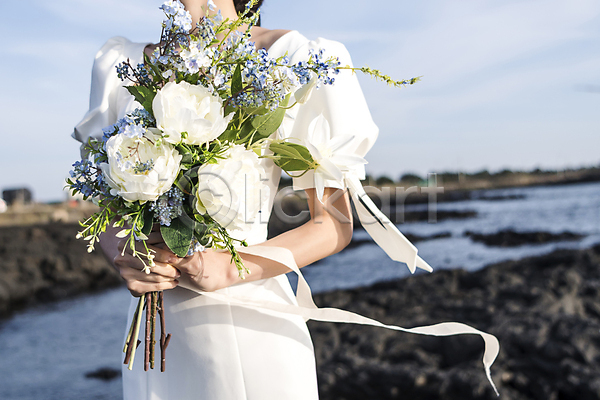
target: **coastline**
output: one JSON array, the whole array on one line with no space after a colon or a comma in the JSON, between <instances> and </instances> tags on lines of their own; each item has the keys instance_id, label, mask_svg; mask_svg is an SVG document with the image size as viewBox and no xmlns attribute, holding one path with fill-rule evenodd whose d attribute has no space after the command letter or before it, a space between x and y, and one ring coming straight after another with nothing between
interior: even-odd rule
<instances>
[{"instance_id":1,"label":"coastline","mask_svg":"<svg viewBox=\"0 0 600 400\"><path fill-rule=\"evenodd\" d=\"M432 274L419 274L403 279L379 283L372 286L315 294L317 305L343 308L392 324L408 327L448 321L462 322L495 335L500 340L501 352L491 371L503 399L600 399L600 378L597 374L600 354L600 244L587 249L558 250L549 254L493 264L474 272L459 270L439 270ZM443 338L414 335L370 327L308 321L315 345L321 400L338 400L417 398L454 399L497 399L486 379L481 362L483 347L480 337L466 335ZM84 241L75 239L76 224L0 228L0 252L5 256L0 267L0 317L7 317L13 311L35 304L74 296L120 285L122 280L99 253L87 254Z\"/></svg>"}]
</instances>

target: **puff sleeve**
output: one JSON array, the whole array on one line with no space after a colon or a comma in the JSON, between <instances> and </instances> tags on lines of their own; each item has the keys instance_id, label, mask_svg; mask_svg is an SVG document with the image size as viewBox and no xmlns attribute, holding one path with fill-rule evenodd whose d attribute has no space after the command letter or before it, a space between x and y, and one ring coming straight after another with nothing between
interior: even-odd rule
<instances>
[{"instance_id":1,"label":"puff sleeve","mask_svg":"<svg viewBox=\"0 0 600 400\"><path fill-rule=\"evenodd\" d=\"M344 147L345 153L363 157L373 145L378 135L378 129L373 121L356 75L351 70L341 70L339 74L334 76L336 82L332 85L323 85L317 89L313 90L308 100L303 104L297 104L288 115L282 129L283 137L298 139L303 142L315 126L310 124L322 114L329 126L329 133L332 140L341 136L349 137L349 141ZM320 38L310 41L298 33L292 34L292 38L296 43L295 50L289 54L291 64L306 60L310 50L324 49L324 57L338 57L342 66L352 66L352 60L345 46L338 42ZM314 172L310 171L300 177L293 179L294 190L306 189L315 187ZM363 163L353 166L349 173L361 180L365 178L365 171ZM324 187L344 188L343 181L331 179L324 179ZM316 130L321 127L317 123Z\"/></svg>"},{"instance_id":2,"label":"puff sleeve","mask_svg":"<svg viewBox=\"0 0 600 400\"><path fill-rule=\"evenodd\" d=\"M75 127L71 136L82 143L81 149L82 157L85 153L83 149L89 138L101 138L103 128L113 124L120 118L126 109L131 107L134 100L123 86L123 82L117 76L115 66L129 58L132 64L139 62L143 59L143 50L147 43L134 43L122 37L113 37L106 42L96 54L92 70L90 95L89 110L80 122Z\"/></svg>"}]
</instances>

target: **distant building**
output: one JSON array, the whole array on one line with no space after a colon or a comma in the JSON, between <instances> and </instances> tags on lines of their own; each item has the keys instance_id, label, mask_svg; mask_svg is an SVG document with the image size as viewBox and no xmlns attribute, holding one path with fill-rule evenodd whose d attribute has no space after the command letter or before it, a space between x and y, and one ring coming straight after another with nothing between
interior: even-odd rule
<instances>
[{"instance_id":1,"label":"distant building","mask_svg":"<svg viewBox=\"0 0 600 400\"><path fill-rule=\"evenodd\" d=\"M21 205L28 204L32 202L32 194L30 190L26 188L17 188L11 189L3 190L2 195L3 199L9 206L16 205Z\"/></svg>"}]
</instances>

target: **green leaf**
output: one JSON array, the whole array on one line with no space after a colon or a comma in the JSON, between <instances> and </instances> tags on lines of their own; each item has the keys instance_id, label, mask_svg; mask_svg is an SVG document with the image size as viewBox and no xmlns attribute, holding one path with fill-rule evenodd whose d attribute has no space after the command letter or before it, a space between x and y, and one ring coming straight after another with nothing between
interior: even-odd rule
<instances>
[{"instance_id":1,"label":"green leaf","mask_svg":"<svg viewBox=\"0 0 600 400\"><path fill-rule=\"evenodd\" d=\"M187 153L182 155L181 164L191 164L193 161L193 154L189 153Z\"/></svg>"},{"instance_id":2,"label":"green leaf","mask_svg":"<svg viewBox=\"0 0 600 400\"><path fill-rule=\"evenodd\" d=\"M285 145L294 149L298 152L303 159L311 163L315 161L314 160L311 155L309 150L304 146L299 144L291 143L285 143Z\"/></svg>"},{"instance_id":3,"label":"green leaf","mask_svg":"<svg viewBox=\"0 0 600 400\"><path fill-rule=\"evenodd\" d=\"M152 71L154 76L159 80L164 81L164 79L160 70L157 65L153 64L150 59L148 55L144 53L144 60L146 65L150 67Z\"/></svg>"},{"instance_id":4,"label":"green leaf","mask_svg":"<svg viewBox=\"0 0 600 400\"><path fill-rule=\"evenodd\" d=\"M203 223L197 222L195 222L194 230L196 234L196 238L203 238L206 233L207 233L208 229L207 225Z\"/></svg>"},{"instance_id":5,"label":"green leaf","mask_svg":"<svg viewBox=\"0 0 600 400\"><path fill-rule=\"evenodd\" d=\"M245 113L249 114L250 115L263 115L269 112L270 110L264 105L260 106L262 107L249 107L244 109Z\"/></svg>"},{"instance_id":6,"label":"green leaf","mask_svg":"<svg viewBox=\"0 0 600 400\"><path fill-rule=\"evenodd\" d=\"M253 134L256 132L254 126L253 128L251 120L247 120L242 126L240 130L237 132L237 138L236 143L240 144L244 144L248 143Z\"/></svg>"},{"instance_id":7,"label":"green leaf","mask_svg":"<svg viewBox=\"0 0 600 400\"><path fill-rule=\"evenodd\" d=\"M283 170L287 172L290 172L305 171L310 168L311 164L306 163L305 161L299 160L288 160L284 161L278 160L279 161L275 161L275 164L281 168Z\"/></svg>"},{"instance_id":8,"label":"green leaf","mask_svg":"<svg viewBox=\"0 0 600 400\"><path fill-rule=\"evenodd\" d=\"M289 144L279 143L270 143L269 149L277 156L281 158L289 158L298 159L302 158L300 152Z\"/></svg>"},{"instance_id":9,"label":"green leaf","mask_svg":"<svg viewBox=\"0 0 600 400\"><path fill-rule=\"evenodd\" d=\"M221 141L224 142L231 142L236 140L237 138L238 131L234 129L229 129L225 131L217 138Z\"/></svg>"},{"instance_id":10,"label":"green leaf","mask_svg":"<svg viewBox=\"0 0 600 400\"><path fill-rule=\"evenodd\" d=\"M186 256L191 244L192 238L194 232L193 227L183 222L180 218L172 219L170 226L161 226L161 233L165 242L171 251L181 258Z\"/></svg>"},{"instance_id":11,"label":"green leaf","mask_svg":"<svg viewBox=\"0 0 600 400\"><path fill-rule=\"evenodd\" d=\"M286 110L281 107L272 112L262 115L258 115L252 119L252 127L256 129L256 134L254 135L253 142L257 141L261 139L269 137L273 133L278 129L282 122L285 115Z\"/></svg>"},{"instance_id":12,"label":"green leaf","mask_svg":"<svg viewBox=\"0 0 600 400\"><path fill-rule=\"evenodd\" d=\"M275 142L270 144L269 148L273 153L274 157L274 163L285 171L289 172L296 171L304 171L310 168L314 161L309 151L305 146L289 142L279 143Z\"/></svg>"},{"instance_id":13,"label":"green leaf","mask_svg":"<svg viewBox=\"0 0 600 400\"><path fill-rule=\"evenodd\" d=\"M180 190L186 194L191 194L193 190L194 186L194 182L197 182L198 173L197 172L198 168L194 167L183 174L181 176L176 182L177 186Z\"/></svg>"},{"instance_id":14,"label":"green leaf","mask_svg":"<svg viewBox=\"0 0 600 400\"><path fill-rule=\"evenodd\" d=\"M243 85L241 69L241 65L239 63L236 68L232 77L231 88L231 95L234 96L239 93L243 90Z\"/></svg>"},{"instance_id":15,"label":"green leaf","mask_svg":"<svg viewBox=\"0 0 600 400\"><path fill-rule=\"evenodd\" d=\"M147 236L148 235L149 235L152 230L154 213L150 211L149 206L146 206L144 210L143 218L143 222L144 224L141 230L141 232Z\"/></svg>"},{"instance_id":16,"label":"green leaf","mask_svg":"<svg viewBox=\"0 0 600 400\"><path fill-rule=\"evenodd\" d=\"M126 86L126 88L142 106L145 110L152 114L153 114L152 109L152 103L156 94L155 89L149 88L142 86Z\"/></svg>"}]
</instances>

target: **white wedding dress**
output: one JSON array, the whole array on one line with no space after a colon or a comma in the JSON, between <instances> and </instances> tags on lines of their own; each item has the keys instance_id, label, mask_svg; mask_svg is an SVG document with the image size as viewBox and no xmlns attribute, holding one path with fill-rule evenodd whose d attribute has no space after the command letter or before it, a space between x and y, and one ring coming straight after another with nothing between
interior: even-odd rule
<instances>
[{"instance_id":1,"label":"white wedding dress","mask_svg":"<svg viewBox=\"0 0 600 400\"><path fill-rule=\"evenodd\" d=\"M323 310L315 309L306 285L296 299L285 274L271 279L239 284L210 294L200 295L183 287L165 291L164 296L166 326L172 337L166 353L166 372L161 373L159 368L143 372L143 349L138 349L138 355L132 371L123 366L124 400L309 400L318 398L316 369L313 347L305 319L314 319L382 325L374 321L335 309ZM281 137L305 138L311 121L321 114L329 121L331 136L352 135L351 150L363 157L372 146L378 134L355 75L343 70L336 78L335 84L315 90L307 102L290 110L277 134ZM92 74L90 110L74 130L74 137L84 143L91 137L99 137L103 130L137 106L116 75L115 65L129 58L133 66L141 61L145 43L133 43L117 36L109 40L97 54ZM365 176L362 164L345 176L361 221L367 230L392 258L406 262L411 271L416 267L430 269L416 254L416 249L387 221L387 228L380 224L366 225L364 215L373 213L365 210L359 180ZM323 39L310 41L296 31L291 31L275 42L269 50L270 56L277 57L287 53L292 63L307 59L310 49L325 49L325 54L339 57L342 65L351 65L350 57L343 44ZM252 226L247 241L251 246L266 241L268 221L281 172L269 159L263 159L262 163L269 178L270 197L268 206ZM484 360L487 373L495 355L494 338L461 324L448 323L408 330L396 326L387 328L431 335L449 335L459 333L476 333L483 335L486 345ZM312 174L308 173L301 178L294 179L294 189L314 188ZM344 188L345 184L335 181L325 181L325 187ZM130 323L138 300L132 298L129 313ZM254 301L259 307L248 306Z\"/></svg>"}]
</instances>

